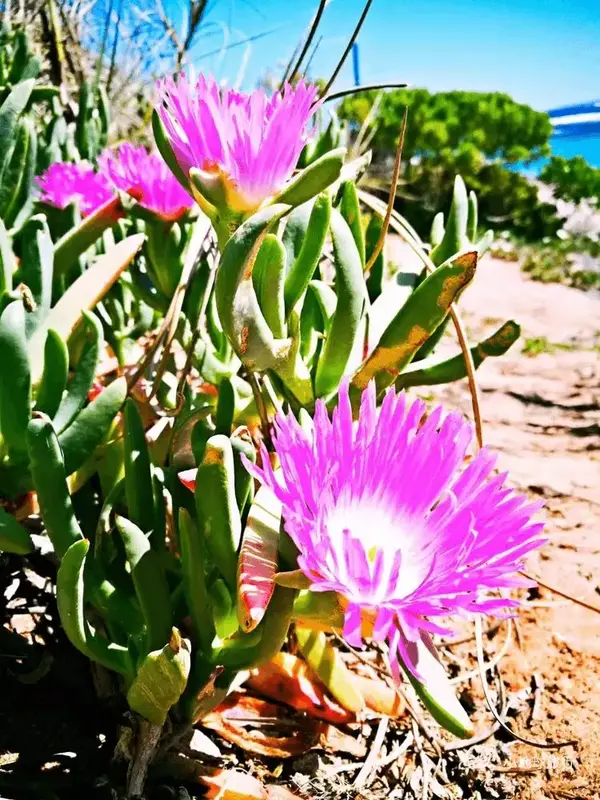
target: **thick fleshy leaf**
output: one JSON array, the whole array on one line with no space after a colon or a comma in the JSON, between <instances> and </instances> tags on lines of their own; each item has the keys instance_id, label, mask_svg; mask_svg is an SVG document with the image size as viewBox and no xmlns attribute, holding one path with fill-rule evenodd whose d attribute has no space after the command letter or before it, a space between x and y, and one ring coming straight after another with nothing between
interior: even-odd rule
<instances>
[{"instance_id":1,"label":"thick fleshy leaf","mask_svg":"<svg viewBox=\"0 0 600 800\"><path fill-rule=\"evenodd\" d=\"M342 630L344 625L344 611L338 594L334 592L313 592L309 590L300 591L294 602L292 617L295 622L307 628L324 631Z\"/></svg>"},{"instance_id":2,"label":"thick fleshy leaf","mask_svg":"<svg viewBox=\"0 0 600 800\"><path fill-rule=\"evenodd\" d=\"M149 653L142 662L134 680L127 693L127 700L132 709L154 724L161 726L165 723L168 712L178 701L186 686L190 668L191 659L189 645L176 628L173 628L169 642L161 649Z\"/></svg>"},{"instance_id":3,"label":"thick fleshy leaf","mask_svg":"<svg viewBox=\"0 0 600 800\"><path fill-rule=\"evenodd\" d=\"M275 199L275 203L282 203L292 206L298 206L308 201L331 185L339 178L343 165L346 152L345 147L330 151L319 158L295 176L281 193Z\"/></svg>"},{"instance_id":4,"label":"thick fleshy leaf","mask_svg":"<svg viewBox=\"0 0 600 800\"><path fill-rule=\"evenodd\" d=\"M95 633L85 616L85 567L90 543L85 539L80 539L72 544L64 555L57 577L57 596L58 608L62 626L71 643L85 655L106 667L131 677L132 669L130 654L126 648L109 642L106 638Z\"/></svg>"},{"instance_id":5,"label":"thick fleshy leaf","mask_svg":"<svg viewBox=\"0 0 600 800\"><path fill-rule=\"evenodd\" d=\"M404 305L388 326L374 350L352 378L351 391L354 402L374 377L378 394L391 385L421 347L444 320L451 304L474 276L477 262L477 252L470 252L458 257L455 261L442 266L428 276L410 296Z\"/></svg>"},{"instance_id":6,"label":"thick fleshy leaf","mask_svg":"<svg viewBox=\"0 0 600 800\"><path fill-rule=\"evenodd\" d=\"M18 119L25 109L30 98L35 82L33 78L18 83L6 98L0 107L0 168L3 168L5 159L7 155L14 143L14 137Z\"/></svg>"},{"instance_id":7,"label":"thick fleshy leaf","mask_svg":"<svg viewBox=\"0 0 600 800\"><path fill-rule=\"evenodd\" d=\"M152 549L147 537L135 524L126 518L116 516L116 526L121 538L138 600L146 623L146 653L162 648L168 641L171 629L171 614L169 590L159 554Z\"/></svg>"},{"instance_id":8,"label":"thick fleshy leaf","mask_svg":"<svg viewBox=\"0 0 600 800\"><path fill-rule=\"evenodd\" d=\"M241 537L241 519L235 496L235 477L233 451L230 439L222 435L216 435L208 438L202 462L198 468L195 496L199 530L214 561L232 594L236 591L237 553Z\"/></svg>"},{"instance_id":9,"label":"thick fleshy leaf","mask_svg":"<svg viewBox=\"0 0 600 800\"><path fill-rule=\"evenodd\" d=\"M36 384L42 374L44 347L48 329L52 328L66 341L82 317L83 311L92 309L113 285L135 256L141 247L145 238L143 234L136 234L123 240L107 253L96 260L95 264L80 276L62 296L46 317L43 324L39 326L31 340L32 381Z\"/></svg>"},{"instance_id":10,"label":"thick fleshy leaf","mask_svg":"<svg viewBox=\"0 0 600 800\"><path fill-rule=\"evenodd\" d=\"M345 371L360 331L360 325L367 302L367 293L363 273L361 258L351 231L347 223L338 211L333 209L330 224L333 243L336 274L335 290L337 297L337 303L318 363L315 379L315 395L321 397L329 395L336 390Z\"/></svg>"},{"instance_id":11,"label":"thick fleshy leaf","mask_svg":"<svg viewBox=\"0 0 600 800\"><path fill-rule=\"evenodd\" d=\"M355 681L353 675L345 665L339 652L327 638L323 632L296 626L296 636L300 652L309 665L335 699L346 709L356 714L364 708L364 699Z\"/></svg>"},{"instance_id":12,"label":"thick fleshy leaf","mask_svg":"<svg viewBox=\"0 0 600 800\"><path fill-rule=\"evenodd\" d=\"M0 506L0 551L8 552L23 555L32 552L34 548L29 532L10 514Z\"/></svg>"},{"instance_id":13,"label":"thick fleshy leaf","mask_svg":"<svg viewBox=\"0 0 600 800\"><path fill-rule=\"evenodd\" d=\"M301 373L302 363L297 361L297 349L293 338L275 338L259 305L252 277L254 266L262 241L271 228L289 211L289 205L277 204L260 210L242 224L230 238L223 252L216 280L215 291L216 303L223 330L233 348L249 370L262 372L272 368L278 373L300 404L309 404L313 400L310 376L305 368Z\"/></svg>"},{"instance_id":14,"label":"thick fleshy leaf","mask_svg":"<svg viewBox=\"0 0 600 800\"><path fill-rule=\"evenodd\" d=\"M329 226L331 214L331 199L326 193L316 198L308 216L308 206L301 206L290 216L283 239L287 254L287 271L284 290L286 319L306 289L313 276L321 256Z\"/></svg>"},{"instance_id":15,"label":"thick fleshy leaf","mask_svg":"<svg viewBox=\"0 0 600 800\"><path fill-rule=\"evenodd\" d=\"M404 641L404 645L411 662L411 670L401 662L407 676L420 699L437 722L448 731L462 738L470 738L474 733L474 729L468 716L457 698L453 687L438 656L429 634L421 631L420 638L415 642ZM416 678L413 670L419 674L421 680Z\"/></svg>"},{"instance_id":16,"label":"thick fleshy leaf","mask_svg":"<svg viewBox=\"0 0 600 800\"><path fill-rule=\"evenodd\" d=\"M275 339L259 306L252 278L253 269L262 242L266 234L290 208L284 205L276 205L263 209L251 217L234 233L224 250L216 279L215 294L219 316L224 332L239 356L249 369L261 371L272 367L289 353L290 343L287 339Z\"/></svg>"},{"instance_id":17,"label":"thick fleshy leaf","mask_svg":"<svg viewBox=\"0 0 600 800\"><path fill-rule=\"evenodd\" d=\"M183 587L197 643L205 655L210 653L215 631L212 617L211 606L206 584L206 547L190 514L183 508L179 508L179 527L180 555L183 577Z\"/></svg>"},{"instance_id":18,"label":"thick fleshy leaf","mask_svg":"<svg viewBox=\"0 0 600 800\"><path fill-rule=\"evenodd\" d=\"M456 175L452 203L442 238L438 245L432 250L431 257L434 264L439 266L460 252L467 250L472 246L467 235L469 212L469 202L465 185L461 176Z\"/></svg>"},{"instance_id":19,"label":"thick fleshy leaf","mask_svg":"<svg viewBox=\"0 0 600 800\"><path fill-rule=\"evenodd\" d=\"M449 359L429 358L413 363L396 379L395 386L397 390L415 386L443 384L462 379L467 375L464 357L461 353ZM470 349L474 365L477 369L486 358L502 356L520 337L520 327L515 321L507 321L494 334Z\"/></svg>"},{"instance_id":20,"label":"thick fleshy leaf","mask_svg":"<svg viewBox=\"0 0 600 800\"><path fill-rule=\"evenodd\" d=\"M93 245L102 235L104 231L112 227L124 214L118 195L116 195L83 219L78 226L72 228L54 245L54 276L63 276L81 255Z\"/></svg>"},{"instance_id":21,"label":"thick fleshy leaf","mask_svg":"<svg viewBox=\"0 0 600 800\"><path fill-rule=\"evenodd\" d=\"M281 505L271 490L263 486L258 492L251 506L242 540L238 563L237 594L237 611L240 624L245 631L252 631L257 627L263 618L275 587L274 577L277 570L279 533L281 514Z\"/></svg>"}]
</instances>

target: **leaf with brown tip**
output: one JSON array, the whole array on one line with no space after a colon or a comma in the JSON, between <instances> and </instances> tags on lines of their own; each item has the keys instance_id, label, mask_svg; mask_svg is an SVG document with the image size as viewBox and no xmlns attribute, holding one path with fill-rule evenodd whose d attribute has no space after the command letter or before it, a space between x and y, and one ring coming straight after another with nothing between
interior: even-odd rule
<instances>
[{"instance_id":1,"label":"leaf with brown tip","mask_svg":"<svg viewBox=\"0 0 600 800\"><path fill-rule=\"evenodd\" d=\"M130 263L142 246L145 238L144 234L136 234L123 240L108 252L98 258L94 265L84 272L67 290L48 314L43 324L36 331L31 340L32 380L35 384L43 372L43 350L48 329L52 328L66 341L82 318L83 311L92 309L104 296Z\"/></svg>"}]
</instances>

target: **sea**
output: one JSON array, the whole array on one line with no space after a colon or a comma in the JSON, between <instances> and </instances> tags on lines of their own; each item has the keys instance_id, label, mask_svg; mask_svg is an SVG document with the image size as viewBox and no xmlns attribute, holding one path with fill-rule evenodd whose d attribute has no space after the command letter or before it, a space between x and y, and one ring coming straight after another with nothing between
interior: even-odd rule
<instances>
[{"instance_id":1,"label":"sea","mask_svg":"<svg viewBox=\"0 0 600 800\"><path fill-rule=\"evenodd\" d=\"M553 155L569 158L576 156L583 156L588 163L596 168L600 168L600 99L589 102L552 109L548 113L551 119L554 130L550 143ZM544 166L545 160L538 160L532 167L533 174L537 174Z\"/></svg>"},{"instance_id":2,"label":"sea","mask_svg":"<svg viewBox=\"0 0 600 800\"><path fill-rule=\"evenodd\" d=\"M589 164L600 169L600 130L597 137L566 138L562 136L553 136L550 142L553 155L569 158L576 156L583 156Z\"/></svg>"}]
</instances>

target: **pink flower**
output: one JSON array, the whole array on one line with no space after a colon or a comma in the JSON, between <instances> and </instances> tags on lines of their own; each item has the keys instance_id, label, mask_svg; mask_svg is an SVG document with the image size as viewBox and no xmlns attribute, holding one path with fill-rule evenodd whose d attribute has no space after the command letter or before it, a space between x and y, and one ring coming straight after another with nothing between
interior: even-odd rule
<instances>
[{"instance_id":1,"label":"pink flower","mask_svg":"<svg viewBox=\"0 0 600 800\"><path fill-rule=\"evenodd\" d=\"M81 214L86 217L113 198L115 194L108 180L95 172L93 166L85 161L77 163L55 163L50 166L43 175L36 179L39 190L39 201L62 210L73 201L78 202Z\"/></svg>"},{"instance_id":2,"label":"pink flower","mask_svg":"<svg viewBox=\"0 0 600 800\"><path fill-rule=\"evenodd\" d=\"M527 553L545 542L540 536L543 525L531 520L542 504L532 503L505 486L506 474L492 475L496 457L484 448L464 467L473 428L456 412L445 414L440 406L424 420L425 404L389 390L378 413L373 382L362 394L359 421L353 424L347 381L340 388L339 403L330 420L324 402L317 401L313 432L307 434L292 415L277 417L273 442L282 470L274 472L264 451L261 469L245 461L247 469L282 501L285 528L299 550L298 566L312 582L312 591L340 593L345 611L344 634L350 644L361 645L366 621L372 622L372 638L388 642L391 664L398 680L400 660L418 678L413 644L430 633L450 633L438 618L474 613L493 613L518 604L515 600L488 596L490 591L532 585L517 574Z\"/></svg>"},{"instance_id":3,"label":"pink flower","mask_svg":"<svg viewBox=\"0 0 600 800\"><path fill-rule=\"evenodd\" d=\"M182 75L176 80L167 77L158 83L159 104L157 111L165 127L175 156L185 175L193 168L224 178L228 193L228 205L238 211L253 211L269 196L279 192L291 176L308 136L308 124L316 108L317 88L301 81L294 87L286 85L282 94L277 92L269 99L263 89L247 94L232 90L220 90L215 80L201 75L194 86L186 76Z\"/></svg>"},{"instance_id":4,"label":"pink flower","mask_svg":"<svg viewBox=\"0 0 600 800\"><path fill-rule=\"evenodd\" d=\"M159 153L148 153L144 147L125 142L114 150L105 149L98 159L99 170L116 188L125 192L133 197L144 207L167 221L177 221L193 204L193 200L173 175Z\"/></svg>"}]
</instances>

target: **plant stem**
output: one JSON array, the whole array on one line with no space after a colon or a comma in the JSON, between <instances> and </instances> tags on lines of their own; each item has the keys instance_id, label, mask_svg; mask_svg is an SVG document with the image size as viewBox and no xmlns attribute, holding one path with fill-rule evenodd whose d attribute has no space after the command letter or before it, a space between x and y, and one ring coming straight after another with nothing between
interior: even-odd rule
<instances>
[{"instance_id":1,"label":"plant stem","mask_svg":"<svg viewBox=\"0 0 600 800\"><path fill-rule=\"evenodd\" d=\"M134 755L128 770L126 796L128 798L141 798L143 792L149 765L155 755L162 733L162 726L155 725L144 719L139 717L137 738Z\"/></svg>"}]
</instances>

